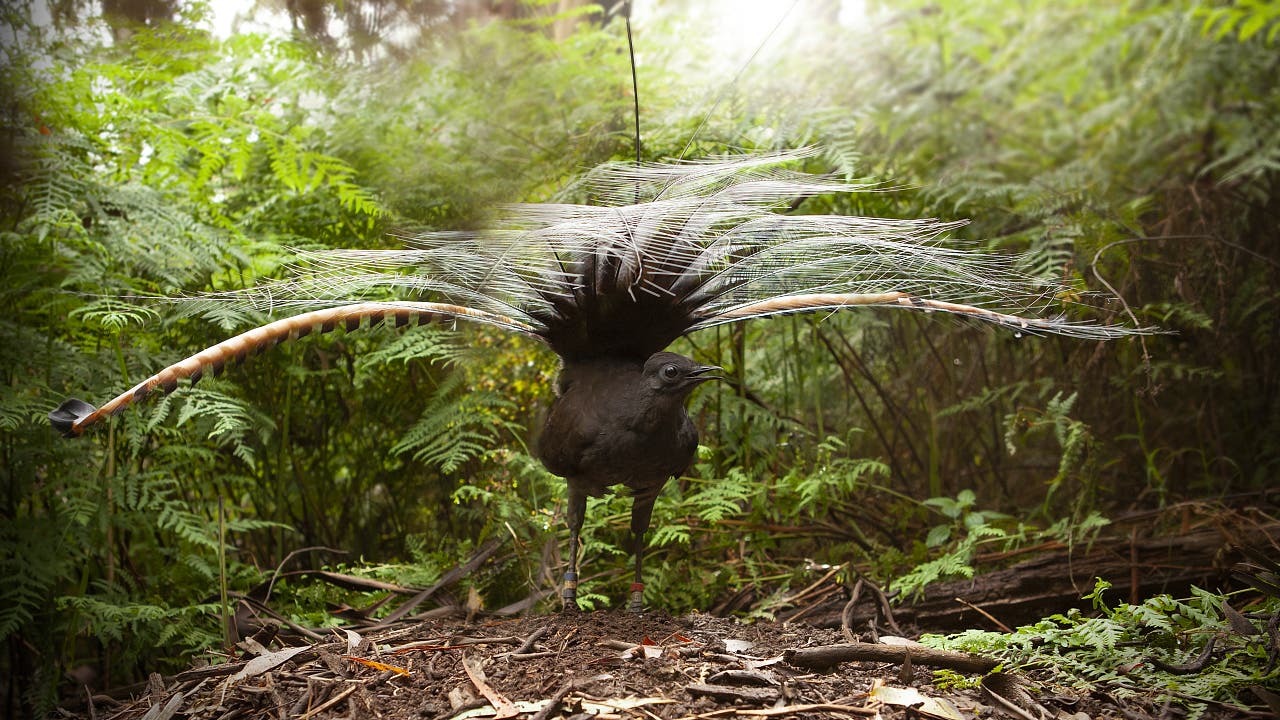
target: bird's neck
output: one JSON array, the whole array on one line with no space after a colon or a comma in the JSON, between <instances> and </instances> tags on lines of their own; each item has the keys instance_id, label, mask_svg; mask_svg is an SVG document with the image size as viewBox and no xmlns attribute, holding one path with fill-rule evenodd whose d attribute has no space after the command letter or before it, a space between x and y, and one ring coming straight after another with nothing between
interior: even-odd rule
<instances>
[{"instance_id":1,"label":"bird's neck","mask_svg":"<svg viewBox=\"0 0 1280 720\"><path fill-rule=\"evenodd\" d=\"M650 387L643 373L643 363L625 358L605 357L581 361L566 361L557 385L562 400L574 397L573 402L590 404L612 419L633 430L651 433L665 428L678 429L688 420L684 405L685 395L658 392Z\"/></svg>"},{"instance_id":2,"label":"bird's neck","mask_svg":"<svg viewBox=\"0 0 1280 720\"><path fill-rule=\"evenodd\" d=\"M557 382L557 390L560 395L581 392L592 392L599 393L611 388L619 388L640 383L643 377L643 363L631 359L615 357L599 357L583 360L565 360Z\"/></svg>"}]
</instances>

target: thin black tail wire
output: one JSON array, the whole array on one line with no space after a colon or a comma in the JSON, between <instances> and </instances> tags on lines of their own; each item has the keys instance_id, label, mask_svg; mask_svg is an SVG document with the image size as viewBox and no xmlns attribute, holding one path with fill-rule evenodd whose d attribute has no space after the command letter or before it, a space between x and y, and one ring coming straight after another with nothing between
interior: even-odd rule
<instances>
[{"instance_id":1,"label":"thin black tail wire","mask_svg":"<svg viewBox=\"0 0 1280 720\"><path fill-rule=\"evenodd\" d=\"M633 87L634 125L634 137L635 163L638 168L641 163L641 149L640 116L637 73L634 46L630 20L632 4L629 0L624 7L624 19L626 29ZM636 202L638 203L638 187Z\"/></svg>"},{"instance_id":2,"label":"thin black tail wire","mask_svg":"<svg viewBox=\"0 0 1280 720\"><path fill-rule=\"evenodd\" d=\"M712 114L723 100L731 88L735 87L741 76L771 39L786 20L801 0L794 0L765 37L737 71L729 83L722 88L682 150L677 160L683 160Z\"/></svg>"}]
</instances>

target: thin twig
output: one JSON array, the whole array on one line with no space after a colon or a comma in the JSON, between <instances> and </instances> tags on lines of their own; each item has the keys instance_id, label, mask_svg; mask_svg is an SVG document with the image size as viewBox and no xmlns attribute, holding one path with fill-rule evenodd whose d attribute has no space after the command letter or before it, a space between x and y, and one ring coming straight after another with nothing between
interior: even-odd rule
<instances>
[{"instance_id":1,"label":"thin twig","mask_svg":"<svg viewBox=\"0 0 1280 720\"><path fill-rule=\"evenodd\" d=\"M842 609L841 616L841 632L846 641L850 643L858 642L857 638L852 632L853 613L860 597L864 584L864 580L860 577L855 583L851 593L851 597Z\"/></svg>"},{"instance_id":2,"label":"thin twig","mask_svg":"<svg viewBox=\"0 0 1280 720\"><path fill-rule=\"evenodd\" d=\"M955 600L985 617L998 627L1002 632L1011 633L1015 631L985 610L962 598L956 596Z\"/></svg>"},{"instance_id":3,"label":"thin twig","mask_svg":"<svg viewBox=\"0 0 1280 720\"><path fill-rule=\"evenodd\" d=\"M349 696L362 686L357 684L353 684L327 701L298 717L298 720L305 720L328 709Z\"/></svg>"},{"instance_id":4,"label":"thin twig","mask_svg":"<svg viewBox=\"0 0 1280 720\"><path fill-rule=\"evenodd\" d=\"M324 546L309 546L294 550L289 553L282 559L273 572L267 588L266 594L262 602L264 604L268 602L272 593L275 581L280 575L284 566L295 556L302 553L318 550L323 550L342 555L348 554L345 551Z\"/></svg>"},{"instance_id":5,"label":"thin twig","mask_svg":"<svg viewBox=\"0 0 1280 720\"><path fill-rule=\"evenodd\" d=\"M548 701L544 707L531 716L530 720L546 720L551 714L557 710L567 695L574 690L576 686L575 682L570 681L561 687Z\"/></svg>"}]
</instances>

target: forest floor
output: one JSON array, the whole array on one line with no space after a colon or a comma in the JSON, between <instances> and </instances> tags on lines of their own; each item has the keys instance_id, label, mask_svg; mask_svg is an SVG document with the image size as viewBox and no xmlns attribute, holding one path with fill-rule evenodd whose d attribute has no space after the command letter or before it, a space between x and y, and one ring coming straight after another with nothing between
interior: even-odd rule
<instances>
[{"instance_id":1,"label":"forest floor","mask_svg":"<svg viewBox=\"0 0 1280 720\"><path fill-rule=\"evenodd\" d=\"M362 634L334 631L332 638L278 650L265 650L251 659L189 670L166 680L157 675L130 700L109 700L101 695L74 715L95 720L135 720L277 718L386 718L390 720L462 720L466 718L654 718L690 720L709 718L938 718L1043 717L1074 720L1093 718L1179 718L1183 708L1054 686L1032 675L989 675L1007 681L1003 687L986 686L1017 704L1033 697L1048 713L1019 715L996 708L1001 699L980 688L938 687L932 672L938 665L923 646L907 650L916 662L849 661L827 666L803 657L846 642L839 629L819 629L801 623L751 622L698 614L675 618L661 613L567 612L496 621L455 618L417 620ZM1249 716L1212 707L1201 717L1221 718ZM858 647L887 648L866 642Z\"/></svg>"}]
</instances>

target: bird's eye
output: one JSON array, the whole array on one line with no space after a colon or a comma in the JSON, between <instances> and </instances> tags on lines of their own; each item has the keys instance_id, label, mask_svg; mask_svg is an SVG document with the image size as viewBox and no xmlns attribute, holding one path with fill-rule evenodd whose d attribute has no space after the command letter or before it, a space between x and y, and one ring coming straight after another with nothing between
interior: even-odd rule
<instances>
[{"instance_id":1,"label":"bird's eye","mask_svg":"<svg viewBox=\"0 0 1280 720\"><path fill-rule=\"evenodd\" d=\"M662 377L667 380L675 380L680 374L679 368L672 364L668 364L662 368L661 373Z\"/></svg>"}]
</instances>

